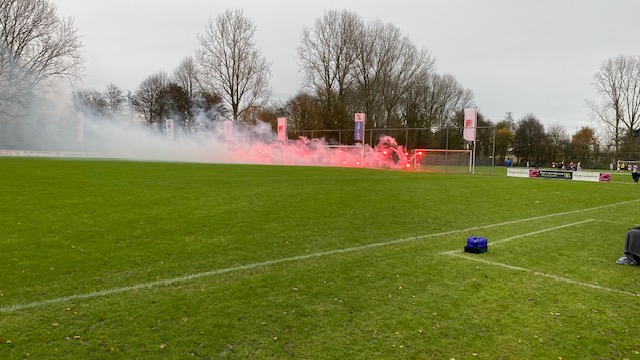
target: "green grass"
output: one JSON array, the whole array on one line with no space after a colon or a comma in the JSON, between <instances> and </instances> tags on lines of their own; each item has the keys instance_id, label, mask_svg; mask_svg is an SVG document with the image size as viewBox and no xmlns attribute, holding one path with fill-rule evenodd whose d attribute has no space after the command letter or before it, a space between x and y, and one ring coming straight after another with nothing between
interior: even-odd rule
<instances>
[{"instance_id":1,"label":"green grass","mask_svg":"<svg viewBox=\"0 0 640 360\"><path fill-rule=\"evenodd\" d=\"M0 359L133 359L137 358L324 359L640 359L640 296L640 268L615 265L622 252L625 230L640 223L639 185L626 182L600 183L554 180L508 178L503 175L460 175L360 169L0 158ZM460 251L471 234L489 238L489 252L475 256Z\"/></svg>"}]
</instances>

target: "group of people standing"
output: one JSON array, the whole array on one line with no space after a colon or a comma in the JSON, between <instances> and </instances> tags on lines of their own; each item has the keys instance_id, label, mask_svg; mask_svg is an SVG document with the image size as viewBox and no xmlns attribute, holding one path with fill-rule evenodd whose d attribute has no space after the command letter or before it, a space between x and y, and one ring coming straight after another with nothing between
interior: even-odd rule
<instances>
[{"instance_id":1,"label":"group of people standing","mask_svg":"<svg viewBox=\"0 0 640 360\"><path fill-rule=\"evenodd\" d=\"M639 182L640 178L640 174L639 169L637 164L635 164L619 162L616 168L617 173L618 172L626 172L626 171L630 172L634 181L635 182ZM614 169L613 163L610 163L609 168L613 173Z\"/></svg>"},{"instance_id":2,"label":"group of people standing","mask_svg":"<svg viewBox=\"0 0 640 360\"><path fill-rule=\"evenodd\" d=\"M558 162L553 161L551 164L552 168L555 168L563 170L576 171L582 171L581 162L574 163L572 160L568 165L564 161Z\"/></svg>"},{"instance_id":3,"label":"group of people standing","mask_svg":"<svg viewBox=\"0 0 640 360\"><path fill-rule=\"evenodd\" d=\"M630 172L638 172L638 165L636 164L627 163L626 166L624 162L620 162L617 166L616 171L621 172L619 171L624 171L626 170ZM613 171L613 163L610 163L610 170Z\"/></svg>"}]
</instances>

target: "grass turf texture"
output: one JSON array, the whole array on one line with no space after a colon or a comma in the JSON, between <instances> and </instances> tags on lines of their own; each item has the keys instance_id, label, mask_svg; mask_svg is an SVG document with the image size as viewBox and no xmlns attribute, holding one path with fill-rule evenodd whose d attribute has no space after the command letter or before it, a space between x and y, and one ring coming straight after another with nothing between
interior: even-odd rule
<instances>
[{"instance_id":1,"label":"grass turf texture","mask_svg":"<svg viewBox=\"0 0 640 360\"><path fill-rule=\"evenodd\" d=\"M637 185L625 183L606 184L570 181L353 169L0 158L0 246L0 359L156 358L359 359L392 358L443 359L553 359L640 358L640 325L638 321L640 268L614 264L621 253L627 228L640 224ZM480 255L462 253L467 237L474 235L489 238L489 252ZM154 286L131 289L127 287L156 282ZM61 298L92 293L87 298ZM124 291L96 295L116 288ZM194 274L207 276L180 278Z\"/></svg>"}]
</instances>

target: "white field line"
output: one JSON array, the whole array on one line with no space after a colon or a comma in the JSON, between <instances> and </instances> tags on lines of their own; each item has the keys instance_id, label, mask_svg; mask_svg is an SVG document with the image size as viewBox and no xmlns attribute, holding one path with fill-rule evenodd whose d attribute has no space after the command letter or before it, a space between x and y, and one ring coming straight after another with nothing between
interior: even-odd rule
<instances>
[{"instance_id":1,"label":"white field line","mask_svg":"<svg viewBox=\"0 0 640 360\"><path fill-rule=\"evenodd\" d=\"M576 281L566 278L529 269L486 260L475 257L463 255L462 253L454 253L448 252L443 254L466 259L494 266L506 268L512 270L527 272L537 276L545 277L570 284L577 285L589 288L636 297L640 297L640 294L605 287L593 284Z\"/></svg>"},{"instance_id":2,"label":"white field line","mask_svg":"<svg viewBox=\"0 0 640 360\"><path fill-rule=\"evenodd\" d=\"M550 231L552 231L568 227L571 227L580 225L594 221L594 219L588 219L586 220L577 222L544 229L524 234L518 235L500 240L496 241L492 241L491 244L494 245L502 243L507 242L520 238L538 234Z\"/></svg>"},{"instance_id":3,"label":"white field line","mask_svg":"<svg viewBox=\"0 0 640 360\"><path fill-rule=\"evenodd\" d=\"M640 294L605 287L593 284L576 281L563 277L516 266L485 260L473 255L465 255L459 250L454 250L441 253L443 254L474 261L494 266L496 266L518 271L528 272L534 275L550 278L559 281L594 289L632 296L636 297L640 296ZM587 220L563 225L544 229L491 242L492 246L496 244L504 243L516 239L551 231L557 230L562 228L580 225L586 223L599 220L589 219Z\"/></svg>"},{"instance_id":4,"label":"white field line","mask_svg":"<svg viewBox=\"0 0 640 360\"><path fill-rule=\"evenodd\" d=\"M628 226L633 227L638 225L629 225L631 224L628 222L624 222L607 220L593 219L596 221L610 223L624 226ZM630 223L632 224L634 223L632 222Z\"/></svg>"},{"instance_id":5,"label":"white field line","mask_svg":"<svg viewBox=\"0 0 640 360\"><path fill-rule=\"evenodd\" d=\"M589 208L558 213L480 226L432 234L428 234L347 248L290 257L215 270L150 282L124 287L115 288L82 294L77 294L45 300L28 303L4 306L0 307L0 313L7 313L30 308L34 308L66 302L105 296L109 295L185 282L196 279L206 277L232 272L246 270L283 263L297 261L343 253L354 252L384 246L392 245L434 237L439 237L459 233L520 223L553 217L573 214L597 210L639 202L640 199Z\"/></svg>"},{"instance_id":6,"label":"white field line","mask_svg":"<svg viewBox=\"0 0 640 360\"><path fill-rule=\"evenodd\" d=\"M562 228L571 227L579 225L590 222L595 221L594 219L587 219L579 222L571 223L549 228L547 228L511 237L500 240L490 242L490 245L494 246L494 245L514 240L520 238L526 237L546 232L557 230ZM443 252L440 254L454 255L462 250L452 250L450 251Z\"/></svg>"}]
</instances>

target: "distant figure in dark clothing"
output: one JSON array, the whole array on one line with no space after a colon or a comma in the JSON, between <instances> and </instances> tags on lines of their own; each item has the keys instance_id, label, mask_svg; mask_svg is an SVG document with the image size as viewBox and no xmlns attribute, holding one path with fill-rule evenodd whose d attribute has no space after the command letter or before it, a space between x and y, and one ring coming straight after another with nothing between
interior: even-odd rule
<instances>
[{"instance_id":1,"label":"distant figure in dark clothing","mask_svg":"<svg viewBox=\"0 0 640 360\"><path fill-rule=\"evenodd\" d=\"M633 228L628 231L626 235L625 245L624 250L624 256L617 260L617 264L628 265L640 265L640 228Z\"/></svg>"}]
</instances>

